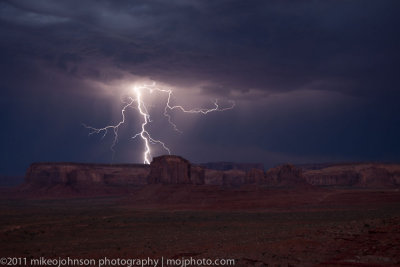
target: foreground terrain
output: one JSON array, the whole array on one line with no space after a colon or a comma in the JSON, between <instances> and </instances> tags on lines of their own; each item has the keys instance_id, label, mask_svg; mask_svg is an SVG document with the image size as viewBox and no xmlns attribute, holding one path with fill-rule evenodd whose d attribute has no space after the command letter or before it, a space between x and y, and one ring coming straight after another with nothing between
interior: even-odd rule
<instances>
[{"instance_id":1,"label":"foreground terrain","mask_svg":"<svg viewBox=\"0 0 400 267\"><path fill-rule=\"evenodd\" d=\"M247 187L224 189L210 187L148 186L141 189L132 190L129 195L115 195L54 198L35 196L17 195L3 188L0 200L0 256L37 257L43 256L50 258L62 257L89 258L113 257L128 258L163 257L174 258L190 257L197 258L235 258L237 266L400 266L400 193L397 189L375 190L337 189L302 190L288 189L268 189Z\"/></svg>"}]
</instances>

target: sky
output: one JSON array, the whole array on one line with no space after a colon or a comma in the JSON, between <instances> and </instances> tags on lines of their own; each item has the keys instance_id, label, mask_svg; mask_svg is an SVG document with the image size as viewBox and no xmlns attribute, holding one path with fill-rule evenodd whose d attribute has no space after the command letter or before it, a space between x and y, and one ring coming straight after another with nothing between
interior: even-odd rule
<instances>
[{"instance_id":1,"label":"sky","mask_svg":"<svg viewBox=\"0 0 400 267\"><path fill-rule=\"evenodd\" d=\"M173 102L188 108L212 108L216 98L223 107L235 100L235 109L206 114L184 114L176 110L170 113L181 133L174 131L161 114L167 98L161 94L149 95L147 108L153 119L148 128L154 138L164 141L173 153L196 163L215 161L262 162L267 167L283 163L303 163L361 161L400 162L400 66L399 1L338 1L334 0L314 1L173 0L113 1L60 1L45 0L29 1L0 1L0 94L1 144L0 175L23 175L32 162L142 163L144 146L139 138L131 139L139 130L142 120L134 108L126 112L126 122L119 130L119 137L114 154L110 149L114 136L90 135L84 124L99 127L118 123L121 119L122 101L131 95L135 85L153 82L174 92ZM167 153L155 144L153 156Z\"/></svg>"}]
</instances>

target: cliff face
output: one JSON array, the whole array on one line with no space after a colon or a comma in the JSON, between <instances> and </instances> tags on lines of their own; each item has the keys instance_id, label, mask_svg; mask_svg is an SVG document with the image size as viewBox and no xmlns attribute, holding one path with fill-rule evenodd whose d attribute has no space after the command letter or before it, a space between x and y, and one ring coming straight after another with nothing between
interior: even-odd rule
<instances>
[{"instance_id":1,"label":"cliff face","mask_svg":"<svg viewBox=\"0 0 400 267\"><path fill-rule=\"evenodd\" d=\"M308 171L304 173L306 180L311 184L321 186L353 186L358 182L359 178L359 173L353 170L336 171L324 170L320 170L318 171Z\"/></svg>"},{"instance_id":2,"label":"cliff face","mask_svg":"<svg viewBox=\"0 0 400 267\"><path fill-rule=\"evenodd\" d=\"M342 164L332 165L328 167L314 170L309 170L304 172L304 176L308 182L314 185L325 186L350 186L370 188L396 187L400 185L400 165L396 164L363 163L361 164Z\"/></svg>"},{"instance_id":3,"label":"cliff face","mask_svg":"<svg viewBox=\"0 0 400 267\"><path fill-rule=\"evenodd\" d=\"M205 183L205 169L200 166L195 165L191 165L190 174L190 178L192 183L198 185L206 184Z\"/></svg>"},{"instance_id":4,"label":"cliff face","mask_svg":"<svg viewBox=\"0 0 400 267\"><path fill-rule=\"evenodd\" d=\"M26 182L31 185L43 187L55 186L56 185L77 186L100 185L110 185L119 186L128 185L141 185L146 184L146 179L150 171L149 166L137 164L116 165L96 164L63 163L34 163L29 168L26 174Z\"/></svg>"},{"instance_id":5,"label":"cliff face","mask_svg":"<svg viewBox=\"0 0 400 267\"><path fill-rule=\"evenodd\" d=\"M25 182L29 189L32 186L46 188L57 186L63 186L79 188L91 188L112 186L116 187L137 186L148 184L181 184L204 185L238 186L246 184L254 184L275 187L303 187L312 185L323 186L342 186L371 188L400 187L400 164L355 164L321 165L321 169L301 169L289 164L283 165L269 169L266 173L261 169L253 168L246 171L237 169L223 170L214 170L191 164L188 160L178 156L161 156L153 159L151 165L135 164L120 164L116 165L100 164L58 163L35 163L30 166L26 174Z\"/></svg>"},{"instance_id":6,"label":"cliff face","mask_svg":"<svg viewBox=\"0 0 400 267\"><path fill-rule=\"evenodd\" d=\"M196 185L204 184L204 179L205 173L204 169L198 166L193 165L187 160L181 157L177 156L161 156L154 158L150 165L150 172L147 180L149 184L159 184L157 183L166 184L198 184Z\"/></svg>"},{"instance_id":7,"label":"cliff face","mask_svg":"<svg viewBox=\"0 0 400 267\"><path fill-rule=\"evenodd\" d=\"M150 165L132 164L118 165L96 164L62 163L35 163L30 166L26 175L26 183L31 186L43 187L46 188L60 185L72 187L91 188L98 186L135 186L149 184L181 184L238 186L246 184L267 184L278 186L291 184L302 176L299 171L290 165L272 169L266 175L263 170L255 168L245 171L236 169L226 170L225 171L206 169L200 166L191 164L188 160L178 156L168 156L155 157Z\"/></svg>"},{"instance_id":8,"label":"cliff face","mask_svg":"<svg viewBox=\"0 0 400 267\"><path fill-rule=\"evenodd\" d=\"M224 172L219 170L205 169L205 184L208 185L223 185L224 181L223 176L224 178Z\"/></svg>"},{"instance_id":9,"label":"cliff face","mask_svg":"<svg viewBox=\"0 0 400 267\"><path fill-rule=\"evenodd\" d=\"M310 185L305 178L301 169L297 168L290 164L285 164L269 169L266 173L266 181L268 185L275 186L290 186L288 187L297 186L310 186Z\"/></svg>"},{"instance_id":10,"label":"cliff face","mask_svg":"<svg viewBox=\"0 0 400 267\"><path fill-rule=\"evenodd\" d=\"M241 170L228 170L223 172L223 184L226 185L238 186L239 185L246 184L247 182L245 178L246 178L246 172Z\"/></svg>"},{"instance_id":11,"label":"cliff face","mask_svg":"<svg viewBox=\"0 0 400 267\"><path fill-rule=\"evenodd\" d=\"M303 175L301 170L297 168L292 165L286 164L270 169L266 173L260 169L251 169L246 172L241 170L237 170L233 169L224 171L217 170L213 170L205 169L205 184L216 185L237 186L247 184L267 185L277 187L283 187L304 186L311 186L305 179Z\"/></svg>"},{"instance_id":12,"label":"cliff face","mask_svg":"<svg viewBox=\"0 0 400 267\"><path fill-rule=\"evenodd\" d=\"M260 169L253 169L255 168L251 169L246 173L246 177L245 179L246 183L253 184L266 184L267 182L266 176L264 171Z\"/></svg>"},{"instance_id":13,"label":"cliff face","mask_svg":"<svg viewBox=\"0 0 400 267\"><path fill-rule=\"evenodd\" d=\"M357 185L361 186L362 187L390 187L397 183L396 182L391 172L385 168L377 166L369 166L371 167L362 168L364 169L360 170L360 174L359 179Z\"/></svg>"},{"instance_id":14,"label":"cliff face","mask_svg":"<svg viewBox=\"0 0 400 267\"><path fill-rule=\"evenodd\" d=\"M251 169L250 171L246 172L239 170L233 170L223 171L219 170L205 169L205 184L210 185L232 185L234 186L244 184L264 184L266 183L264 170L256 169Z\"/></svg>"},{"instance_id":15,"label":"cliff face","mask_svg":"<svg viewBox=\"0 0 400 267\"><path fill-rule=\"evenodd\" d=\"M264 167L262 163L245 163L225 162L208 162L210 163L206 163L200 164L200 166L206 169L223 171L234 170L238 170L247 172L251 170L252 169L258 169L263 171Z\"/></svg>"}]
</instances>

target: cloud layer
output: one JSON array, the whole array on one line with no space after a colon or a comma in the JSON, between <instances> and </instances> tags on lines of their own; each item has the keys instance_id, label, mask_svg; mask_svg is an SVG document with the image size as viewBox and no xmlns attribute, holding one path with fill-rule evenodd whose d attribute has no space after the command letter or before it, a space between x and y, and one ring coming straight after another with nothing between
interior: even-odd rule
<instances>
[{"instance_id":1,"label":"cloud layer","mask_svg":"<svg viewBox=\"0 0 400 267\"><path fill-rule=\"evenodd\" d=\"M101 89L143 78L171 85L188 97L210 99L217 97L238 101L237 110L228 113L213 115L208 118L192 118L193 123L187 123L185 135L177 137L165 133L177 152L193 161L218 160L260 161L269 165L285 161L297 162L343 160L400 160L399 125L399 34L398 1L210 1L179 0L169 1L29 1L15 0L0 2L0 28L2 35L0 43L1 98L4 127L2 131L2 169L9 173L18 172L32 161L52 160L87 161L108 161L109 157L107 145L96 140L88 140L79 124L84 121L105 124L118 117L118 93L106 92ZM137 161L135 150L140 150L140 144L121 141L118 161Z\"/></svg>"}]
</instances>

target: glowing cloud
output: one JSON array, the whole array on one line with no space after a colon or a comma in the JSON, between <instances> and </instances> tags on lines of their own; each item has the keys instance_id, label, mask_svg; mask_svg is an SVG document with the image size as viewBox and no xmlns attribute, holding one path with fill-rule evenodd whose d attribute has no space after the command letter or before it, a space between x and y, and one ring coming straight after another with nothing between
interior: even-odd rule
<instances>
[{"instance_id":1,"label":"glowing cloud","mask_svg":"<svg viewBox=\"0 0 400 267\"><path fill-rule=\"evenodd\" d=\"M150 115L147 109L145 101L142 95L143 90L151 93L155 91L167 94L167 99L165 105L163 114L175 131L181 132L173 121L169 112L173 110L179 110L184 113L199 114L205 115L211 112L231 110L235 106L235 102L229 100L230 106L222 108L219 106L217 98L213 103L214 107L209 109L203 108L186 109L180 105L171 105L171 98L174 92L170 89L158 88L155 83L151 84L144 84L139 86L135 85L132 92L134 96L128 96L127 101L123 101L124 105L121 111L122 117L121 121L114 125L109 125L102 128L97 128L83 124L84 127L90 130L89 135L103 133L102 139L108 134L109 130L113 130L114 138L110 149L115 153L114 148L118 141L118 133L119 127L125 123L126 119L125 114L128 108L136 109L143 120L141 124L141 131L135 134L132 138L139 138L144 142L143 160L144 164L150 164L152 158L150 145L155 145L157 144L162 146L164 150L171 154L171 150L167 147L165 143L159 140L152 138L146 127L151 121Z\"/></svg>"}]
</instances>

